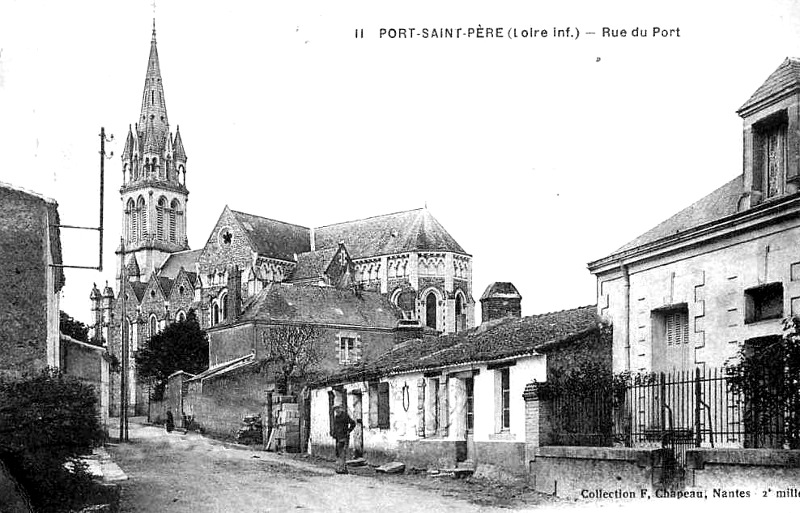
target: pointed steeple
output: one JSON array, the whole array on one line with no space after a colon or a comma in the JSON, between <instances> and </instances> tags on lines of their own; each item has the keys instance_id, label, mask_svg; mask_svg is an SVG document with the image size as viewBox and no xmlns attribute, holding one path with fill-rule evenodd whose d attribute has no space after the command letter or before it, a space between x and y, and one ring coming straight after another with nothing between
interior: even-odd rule
<instances>
[{"instance_id":1,"label":"pointed steeple","mask_svg":"<svg viewBox=\"0 0 800 513\"><path fill-rule=\"evenodd\" d=\"M175 162L181 162L185 163L187 159L182 140L180 133L179 126L177 126L173 146L174 156Z\"/></svg>"},{"instance_id":2,"label":"pointed steeple","mask_svg":"<svg viewBox=\"0 0 800 513\"><path fill-rule=\"evenodd\" d=\"M139 123L145 126L149 120L152 120L159 140L163 140L168 122L167 113L161 76L157 48L155 26L155 19L154 22L151 43L143 94L140 118Z\"/></svg>"},{"instance_id":3,"label":"pointed steeple","mask_svg":"<svg viewBox=\"0 0 800 513\"><path fill-rule=\"evenodd\" d=\"M132 159L134 147L134 137L132 131L131 125L129 125L129 131L127 135L124 149L122 155L122 159L124 162Z\"/></svg>"}]
</instances>

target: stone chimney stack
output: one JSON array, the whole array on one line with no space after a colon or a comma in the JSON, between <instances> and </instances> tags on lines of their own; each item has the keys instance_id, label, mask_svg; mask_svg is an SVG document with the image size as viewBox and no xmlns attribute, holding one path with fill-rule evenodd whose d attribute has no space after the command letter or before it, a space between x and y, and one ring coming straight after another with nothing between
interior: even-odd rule
<instances>
[{"instance_id":1,"label":"stone chimney stack","mask_svg":"<svg viewBox=\"0 0 800 513\"><path fill-rule=\"evenodd\" d=\"M416 339L422 339L424 335L424 328L419 320L403 319L399 321L395 330L395 344L401 344L407 340Z\"/></svg>"},{"instance_id":2,"label":"stone chimney stack","mask_svg":"<svg viewBox=\"0 0 800 513\"><path fill-rule=\"evenodd\" d=\"M521 296L515 286L510 282L494 282L488 286L480 299L483 323L507 317L521 318Z\"/></svg>"},{"instance_id":3,"label":"stone chimney stack","mask_svg":"<svg viewBox=\"0 0 800 513\"><path fill-rule=\"evenodd\" d=\"M241 313L242 296L241 285L241 272L235 264L228 272L228 283L227 281L228 296L227 307L228 311L226 312L228 321L233 322Z\"/></svg>"}]
</instances>

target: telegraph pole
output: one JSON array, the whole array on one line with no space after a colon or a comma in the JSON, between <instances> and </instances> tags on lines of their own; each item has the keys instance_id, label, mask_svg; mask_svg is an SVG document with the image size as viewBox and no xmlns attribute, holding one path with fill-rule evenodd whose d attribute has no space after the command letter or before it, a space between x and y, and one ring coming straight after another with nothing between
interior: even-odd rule
<instances>
[{"instance_id":1,"label":"telegraph pole","mask_svg":"<svg viewBox=\"0 0 800 513\"><path fill-rule=\"evenodd\" d=\"M127 379L129 362L128 361L128 333L126 305L126 299L127 271L125 261L125 245L124 236L121 238L120 253L121 263L120 274L121 278L120 291L121 317L120 315L121 331L121 378L120 382L121 392L120 401L119 442L128 441L128 413L127 409L128 397L128 384Z\"/></svg>"}]
</instances>

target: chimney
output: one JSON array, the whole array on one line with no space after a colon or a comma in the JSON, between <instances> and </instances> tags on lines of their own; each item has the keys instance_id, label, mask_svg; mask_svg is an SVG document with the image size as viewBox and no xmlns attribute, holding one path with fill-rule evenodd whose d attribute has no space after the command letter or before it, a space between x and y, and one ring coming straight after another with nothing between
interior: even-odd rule
<instances>
[{"instance_id":1,"label":"chimney","mask_svg":"<svg viewBox=\"0 0 800 513\"><path fill-rule=\"evenodd\" d=\"M237 266L233 264L228 273L228 279L227 284L228 294L226 318L229 322L233 322L241 313L241 294L241 273Z\"/></svg>"},{"instance_id":2,"label":"chimney","mask_svg":"<svg viewBox=\"0 0 800 513\"><path fill-rule=\"evenodd\" d=\"M510 282L494 282L488 286L480 299L483 323L507 317L521 318L521 296L514 285Z\"/></svg>"},{"instance_id":3,"label":"chimney","mask_svg":"<svg viewBox=\"0 0 800 513\"><path fill-rule=\"evenodd\" d=\"M422 339L424 334L424 328L419 320L413 319L403 319L398 321L395 332L395 345L399 345L408 340L415 339Z\"/></svg>"}]
</instances>

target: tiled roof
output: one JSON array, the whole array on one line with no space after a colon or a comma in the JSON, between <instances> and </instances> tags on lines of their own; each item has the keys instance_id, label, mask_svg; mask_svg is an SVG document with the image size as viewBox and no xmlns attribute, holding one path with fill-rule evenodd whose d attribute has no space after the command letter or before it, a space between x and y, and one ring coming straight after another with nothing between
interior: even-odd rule
<instances>
[{"instance_id":1,"label":"tiled roof","mask_svg":"<svg viewBox=\"0 0 800 513\"><path fill-rule=\"evenodd\" d=\"M133 282L129 282L131 287L132 288L137 299L140 303L144 295L145 291L147 287L147 283L135 281Z\"/></svg>"},{"instance_id":2,"label":"tiled roof","mask_svg":"<svg viewBox=\"0 0 800 513\"><path fill-rule=\"evenodd\" d=\"M295 322L326 325L345 325L382 328L394 328L402 316L388 300L379 293L367 292L357 293L351 290L345 290L332 287L311 285L299 285L288 283L272 283L264 288L245 304L243 313L236 321Z\"/></svg>"},{"instance_id":3,"label":"tiled roof","mask_svg":"<svg viewBox=\"0 0 800 513\"><path fill-rule=\"evenodd\" d=\"M181 267L187 270L191 270L195 269L195 264L204 249L199 249L197 250L190 250L182 251L170 254L161 266L160 274L167 277L174 278L176 277Z\"/></svg>"},{"instance_id":4,"label":"tiled roof","mask_svg":"<svg viewBox=\"0 0 800 513\"><path fill-rule=\"evenodd\" d=\"M796 58L787 58L767 79L753 94L737 112L742 112L766 99L779 96L794 89L800 89L800 59Z\"/></svg>"},{"instance_id":5,"label":"tiled roof","mask_svg":"<svg viewBox=\"0 0 800 513\"><path fill-rule=\"evenodd\" d=\"M254 354L248 354L243 356L208 369L199 374L189 378L187 381L202 381L202 380L223 375L240 368L254 363Z\"/></svg>"},{"instance_id":6,"label":"tiled roof","mask_svg":"<svg viewBox=\"0 0 800 513\"><path fill-rule=\"evenodd\" d=\"M664 221L655 227L616 250L613 254L619 253L702 225L736 213L738 202L744 190L742 176L739 176L700 200Z\"/></svg>"},{"instance_id":7,"label":"tiled roof","mask_svg":"<svg viewBox=\"0 0 800 513\"><path fill-rule=\"evenodd\" d=\"M310 240L309 229L301 226L231 210L233 214L240 223L247 234L254 248L260 255L283 260L293 261L296 254L310 251Z\"/></svg>"},{"instance_id":8,"label":"tiled roof","mask_svg":"<svg viewBox=\"0 0 800 513\"><path fill-rule=\"evenodd\" d=\"M297 263L291 280L297 280L313 278L317 278L325 272L338 249L337 247L333 247L317 251L313 251L302 253L297 255Z\"/></svg>"},{"instance_id":9,"label":"tiled roof","mask_svg":"<svg viewBox=\"0 0 800 513\"><path fill-rule=\"evenodd\" d=\"M163 276L158 277L159 284L163 293L165 298L168 298L172 289L173 283L174 285L174 280Z\"/></svg>"},{"instance_id":10,"label":"tiled roof","mask_svg":"<svg viewBox=\"0 0 800 513\"><path fill-rule=\"evenodd\" d=\"M343 241L352 259L414 251L445 251L466 254L464 250L432 215L425 208L401 212L315 228L315 244L318 249L335 247Z\"/></svg>"},{"instance_id":11,"label":"tiled roof","mask_svg":"<svg viewBox=\"0 0 800 513\"><path fill-rule=\"evenodd\" d=\"M521 296L515 286L510 282L492 282L486 289L480 299L482 300L490 298L516 298L521 299Z\"/></svg>"},{"instance_id":12,"label":"tiled roof","mask_svg":"<svg viewBox=\"0 0 800 513\"><path fill-rule=\"evenodd\" d=\"M324 379L325 383L345 382L353 380L371 379L390 374L418 370L433 369L460 364L495 361L545 351L548 346L580 339L600 328L602 320L596 315L596 306L585 306L579 308L519 318L506 318L500 321L485 324L463 333L441 337L427 337L406 342L370 362L366 361L339 373Z\"/></svg>"}]
</instances>

